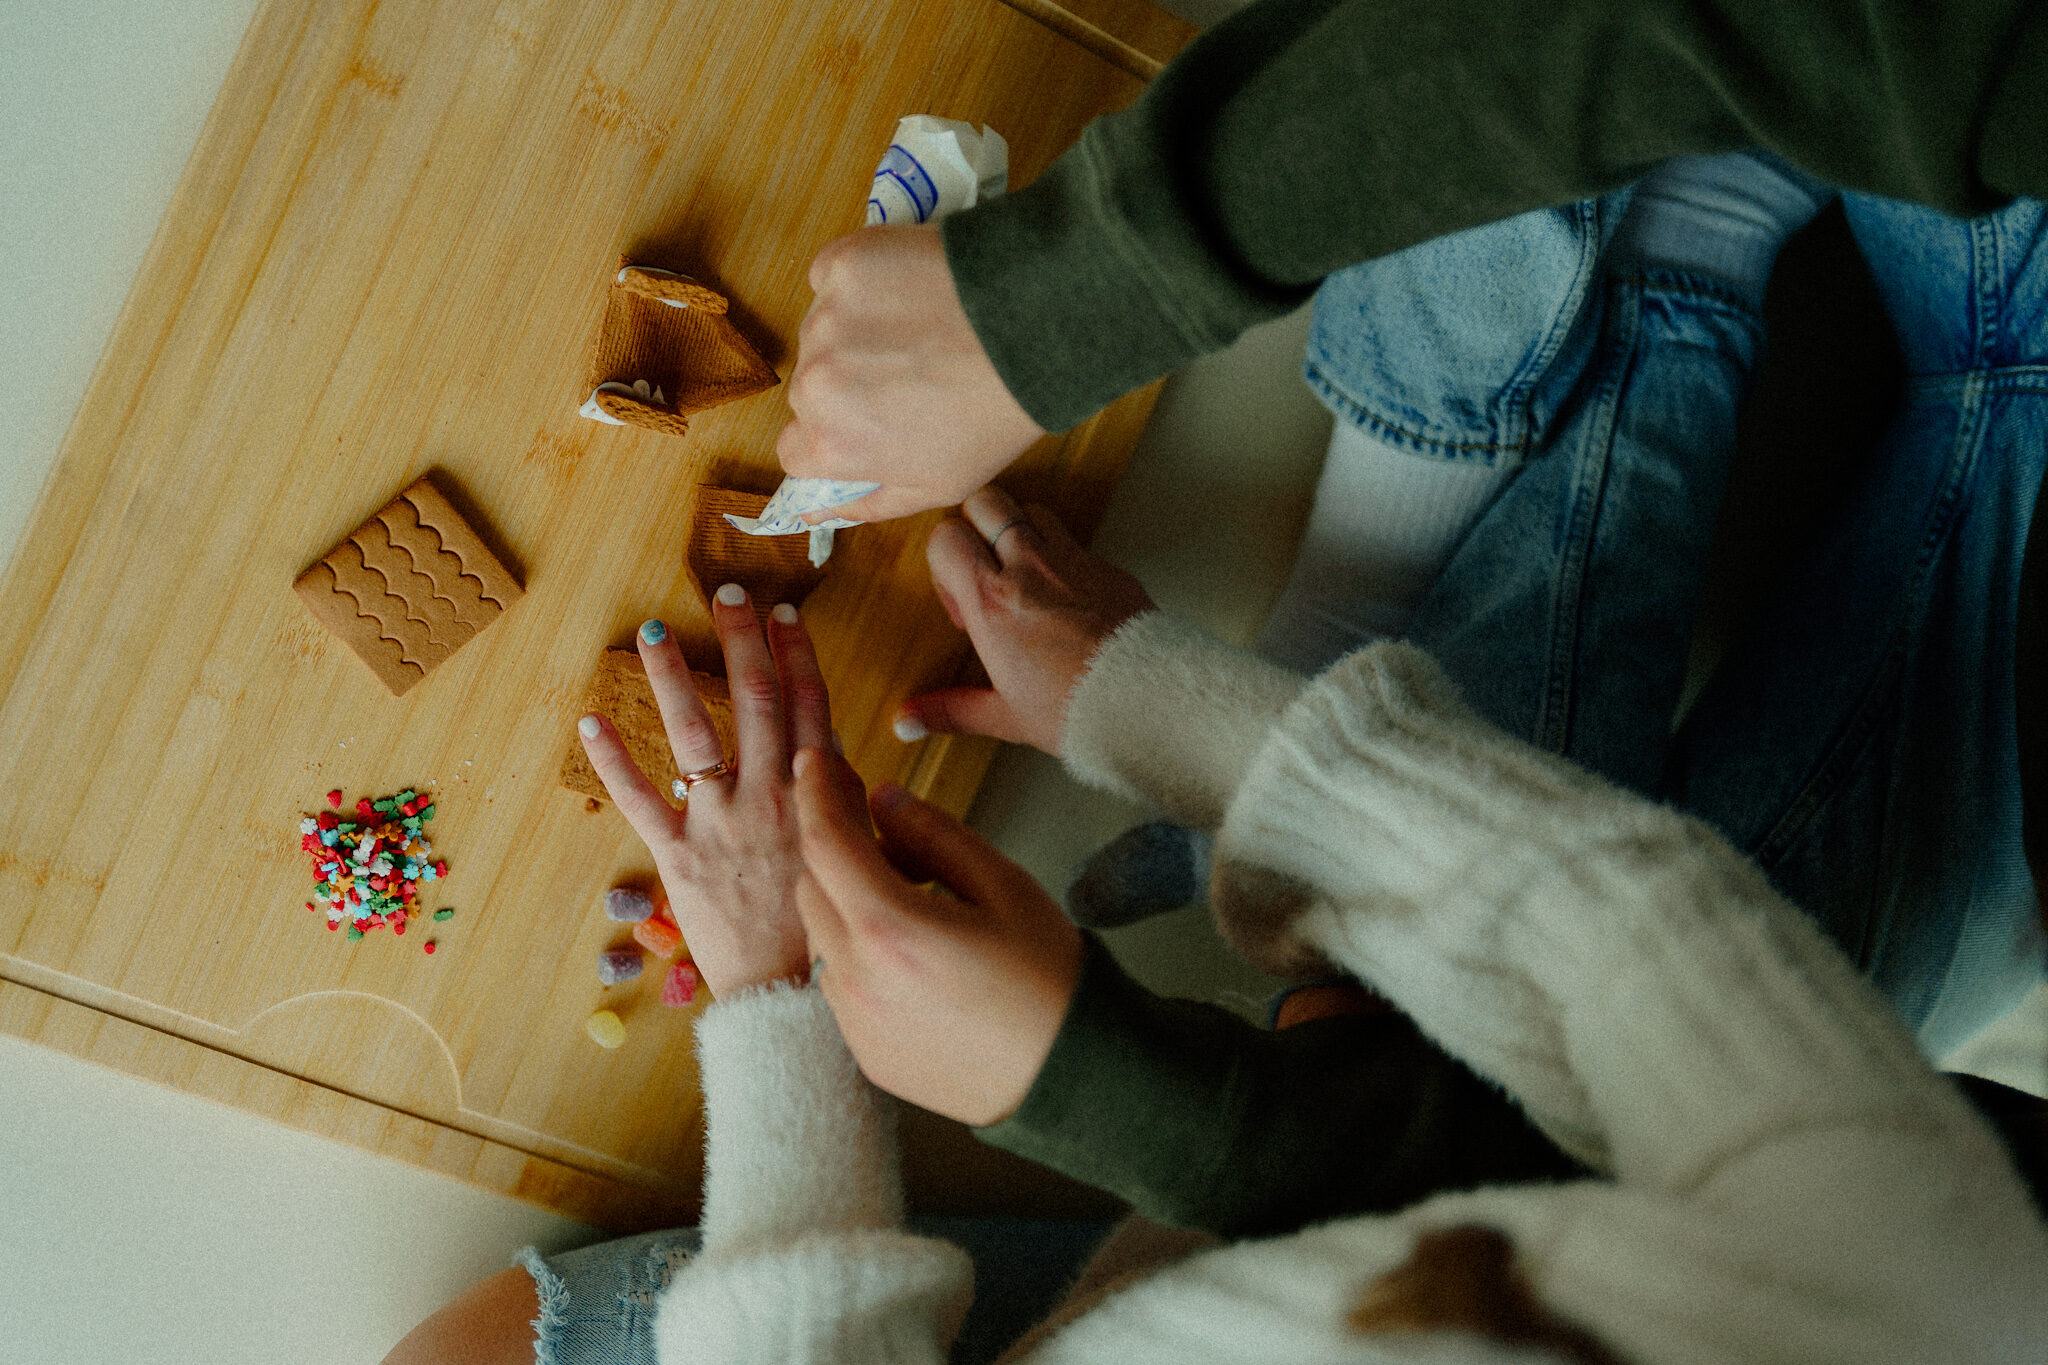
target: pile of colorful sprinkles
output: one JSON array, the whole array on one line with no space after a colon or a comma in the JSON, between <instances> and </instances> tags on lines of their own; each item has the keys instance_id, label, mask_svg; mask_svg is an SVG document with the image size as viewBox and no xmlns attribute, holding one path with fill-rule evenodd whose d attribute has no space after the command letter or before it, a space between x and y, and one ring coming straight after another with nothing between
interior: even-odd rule
<instances>
[{"instance_id":1,"label":"pile of colorful sprinkles","mask_svg":"<svg viewBox=\"0 0 2048 1365\"><path fill-rule=\"evenodd\" d=\"M313 900L307 902L307 910L324 910L330 931L345 927L348 940L359 940L369 931L385 926L402 936L409 920L420 913L418 885L446 876L447 863L435 860L421 827L436 811L430 799L410 790L380 799L363 798L356 803L354 820L345 820L332 810L301 820L302 846L311 857L316 879ZM340 807L341 791L328 793L329 806Z\"/></svg>"}]
</instances>

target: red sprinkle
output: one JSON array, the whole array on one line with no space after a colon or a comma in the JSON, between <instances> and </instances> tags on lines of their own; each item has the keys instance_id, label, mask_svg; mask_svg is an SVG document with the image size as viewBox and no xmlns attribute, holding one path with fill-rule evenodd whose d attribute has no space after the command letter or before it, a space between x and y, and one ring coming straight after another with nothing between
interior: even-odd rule
<instances>
[{"instance_id":1,"label":"red sprinkle","mask_svg":"<svg viewBox=\"0 0 2048 1365\"><path fill-rule=\"evenodd\" d=\"M373 804L369 797L360 798L356 806L359 817L366 821L372 819L375 814Z\"/></svg>"},{"instance_id":2,"label":"red sprinkle","mask_svg":"<svg viewBox=\"0 0 2048 1365\"><path fill-rule=\"evenodd\" d=\"M330 919L326 926L329 931L336 931L339 927L339 920Z\"/></svg>"},{"instance_id":3,"label":"red sprinkle","mask_svg":"<svg viewBox=\"0 0 2048 1365\"><path fill-rule=\"evenodd\" d=\"M437 945L434 940L429 940L423 946L423 951L430 956L436 952Z\"/></svg>"},{"instance_id":4,"label":"red sprinkle","mask_svg":"<svg viewBox=\"0 0 2048 1365\"><path fill-rule=\"evenodd\" d=\"M340 788L329 791L326 798L328 803L331 808L338 808L341 803L343 794Z\"/></svg>"}]
</instances>

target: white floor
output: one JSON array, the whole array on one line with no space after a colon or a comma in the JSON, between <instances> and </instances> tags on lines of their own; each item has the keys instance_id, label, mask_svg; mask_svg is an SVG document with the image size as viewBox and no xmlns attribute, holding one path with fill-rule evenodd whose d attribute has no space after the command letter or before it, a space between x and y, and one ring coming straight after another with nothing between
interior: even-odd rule
<instances>
[{"instance_id":1,"label":"white floor","mask_svg":"<svg viewBox=\"0 0 2048 1365\"><path fill-rule=\"evenodd\" d=\"M374 1362L420 1317L528 1241L559 1249L593 1237L592 1229L380 1159L0 1036L0 1360L79 1365ZM171 6L127 0L0 6L0 564L11 555L89 375L250 15L255 0L191 0ZM1313 481L1329 420L1294 379L1304 326L1299 316L1251 334L1230 353L1204 361L1173 381L1097 545L1142 575L1161 600L1230 639L1248 639L1281 581ZM1082 856L1137 813L1072 785L1050 762L1013 752L993 771L976 823L1056 889ZM1116 948L1155 989L1249 1003L1261 982L1229 959L1194 911L1117 934ZM1971 1070L2041 1086L2048 1044L2048 992L2023 1008L2007 1038L1977 1045ZM1206 21L1234 7L1233 0L1181 0L1175 7Z\"/></svg>"}]
</instances>

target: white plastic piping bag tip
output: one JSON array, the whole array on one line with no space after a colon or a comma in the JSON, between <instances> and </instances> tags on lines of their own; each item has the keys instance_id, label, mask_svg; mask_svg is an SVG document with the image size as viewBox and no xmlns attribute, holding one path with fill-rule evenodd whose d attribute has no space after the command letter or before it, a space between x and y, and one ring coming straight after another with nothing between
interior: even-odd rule
<instances>
[{"instance_id":1,"label":"white plastic piping bag tip","mask_svg":"<svg viewBox=\"0 0 2048 1365\"><path fill-rule=\"evenodd\" d=\"M784 480L756 518L727 517L736 527L752 535L785 535L811 532L814 526L803 519L803 514L822 511L857 500L878 489L880 484L869 481L856 481L815 478L790 478ZM819 525L842 529L859 523L842 518L833 518Z\"/></svg>"}]
</instances>

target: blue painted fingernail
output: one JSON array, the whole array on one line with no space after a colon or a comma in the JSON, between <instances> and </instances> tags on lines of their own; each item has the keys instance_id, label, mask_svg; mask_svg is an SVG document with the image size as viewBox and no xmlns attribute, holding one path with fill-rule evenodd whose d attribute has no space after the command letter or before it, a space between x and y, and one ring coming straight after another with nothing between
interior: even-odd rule
<instances>
[{"instance_id":1,"label":"blue painted fingernail","mask_svg":"<svg viewBox=\"0 0 2048 1365\"><path fill-rule=\"evenodd\" d=\"M649 645L655 645L661 643L666 637L668 632L663 622L657 619L650 619L643 623L639 630L640 638Z\"/></svg>"}]
</instances>

